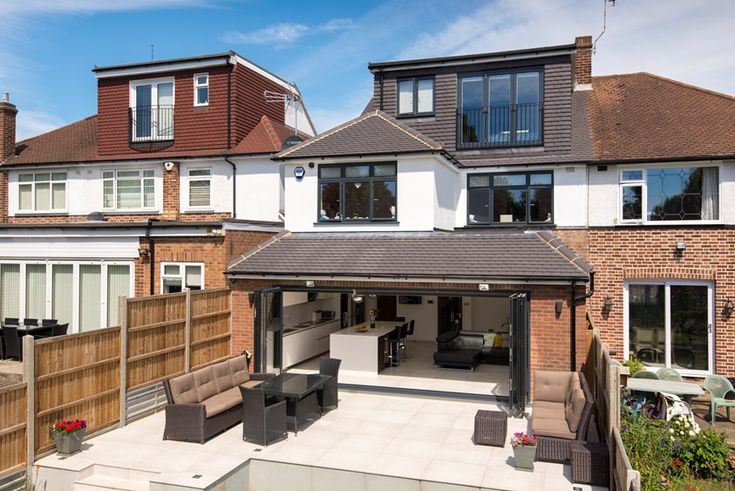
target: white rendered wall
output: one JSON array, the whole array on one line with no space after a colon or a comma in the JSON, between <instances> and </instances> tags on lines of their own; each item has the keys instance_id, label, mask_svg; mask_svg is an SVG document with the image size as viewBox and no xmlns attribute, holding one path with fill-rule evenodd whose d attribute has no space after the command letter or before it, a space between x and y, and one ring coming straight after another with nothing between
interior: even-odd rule
<instances>
[{"instance_id":1,"label":"white rendered wall","mask_svg":"<svg viewBox=\"0 0 735 491\"><path fill-rule=\"evenodd\" d=\"M279 168L279 164L271 160L269 155L254 157L234 157L230 159L237 165L237 205L235 218L245 220L268 221L279 221L279 212L282 208L282 189L281 172Z\"/></svg>"},{"instance_id":2,"label":"white rendered wall","mask_svg":"<svg viewBox=\"0 0 735 491\"><path fill-rule=\"evenodd\" d=\"M618 175L618 168L614 165L608 165L606 171L599 171L596 165L589 168L589 209L588 213L590 226L615 226L618 215L618 198L619 194Z\"/></svg>"},{"instance_id":3,"label":"white rendered wall","mask_svg":"<svg viewBox=\"0 0 735 491\"><path fill-rule=\"evenodd\" d=\"M231 213L232 209L232 168L225 160L206 160L198 161L194 160L192 161L185 161L180 164L180 209L182 213ZM211 169L210 194L210 207L192 208L189 205L189 170L194 169L207 169Z\"/></svg>"}]
</instances>

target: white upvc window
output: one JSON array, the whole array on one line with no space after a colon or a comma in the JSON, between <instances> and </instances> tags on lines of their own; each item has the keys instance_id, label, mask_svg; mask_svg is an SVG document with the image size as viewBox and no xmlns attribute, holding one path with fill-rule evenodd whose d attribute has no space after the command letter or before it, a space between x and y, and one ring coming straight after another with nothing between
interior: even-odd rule
<instances>
[{"instance_id":1,"label":"white upvc window","mask_svg":"<svg viewBox=\"0 0 735 491\"><path fill-rule=\"evenodd\" d=\"M183 291L187 288L191 290L200 290L204 288L204 263L168 262L161 262L161 293L177 293Z\"/></svg>"},{"instance_id":2,"label":"white upvc window","mask_svg":"<svg viewBox=\"0 0 735 491\"><path fill-rule=\"evenodd\" d=\"M656 370L662 367L673 367L684 376L702 376L713 372L714 289L713 282L685 280L631 280L624 283L624 359L634 358L642 362L650 370Z\"/></svg>"},{"instance_id":3,"label":"white upvc window","mask_svg":"<svg viewBox=\"0 0 735 491\"><path fill-rule=\"evenodd\" d=\"M66 186L67 172L42 172L40 173L21 173L18 177L18 209L22 212L62 212L67 209L66 198Z\"/></svg>"},{"instance_id":4,"label":"white upvc window","mask_svg":"<svg viewBox=\"0 0 735 491\"><path fill-rule=\"evenodd\" d=\"M643 214L646 209L645 180L645 169L626 169L620 171L621 201L621 221L626 222L639 222L643 221Z\"/></svg>"},{"instance_id":5,"label":"white upvc window","mask_svg":"<svg viewBox=\"0 0 735 491\"><path fill-rule=\"evenodd\" d=\"M211 168L200 168L198 169L188 169L188 207L194 209L211 208L211 178L212 172Z\"/></svg>"},{"instance_id":6,"label":"white upvc window","mask_svg":"<svg viewBox=\"0 0 735 491\"><path fill-rule=\"evenodd\" d=\"M119 297L134 297L134 267L132 261L26 261L0 262L0 318L39 319L54 319L60 324L69 324L69 332L89 331L119 324Z\"/></svg>"},{"instance_id":7,"label":"white upvc window","mask_svg":"<svg viewBox=\"0 0 735 491\"><path fill-rule=\"evenodd\" d=\"M209 73L199 73L194 75L194 106L207 106L209 102Z\"/></svg>"},{"instance_id":8,"label":"white upvc window","mask_svg":"<svg viewBox=\"0 0 735 491\"><path fill-rule=\"evenodd\" d=\"M155 191L155 171L151 168L141 170L115 170L103 171L103 210L150 210L156 208Z\"/></svg>"},{"instance_id":9,"label":"white upvc window","mask_svg":"<svg viewBox=\"0 0 735 491\"><path fill-rule=\"evenodd\" d=\"M132 142L159 140L172 140L174 136L174 78L132 81L130 85L130 134Z\"/></svg>"}]
</instances>

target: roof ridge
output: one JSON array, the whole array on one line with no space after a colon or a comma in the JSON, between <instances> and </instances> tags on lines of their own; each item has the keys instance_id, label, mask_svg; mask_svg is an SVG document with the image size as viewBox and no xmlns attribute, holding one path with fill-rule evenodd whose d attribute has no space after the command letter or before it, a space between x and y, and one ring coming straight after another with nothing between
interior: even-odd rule
<instances>
[{"instance_id":1,"label":"roof ridge","mask_svg":"<svg viewBox=\"0 0 735 491\"><path fill-rule=\"evenodd\" d=\"M291 235L291 231L285 230L275 235L270 237L264 241L258 244L249 250L243 253L239 256L233 259L228 262L227 269L233 267L252 256L252 255L290 235Z\"/></svg>"},{"instance_id":2,"label":"roof ridge","mask_svg":"<svg viewBox=\"0 0 735 491\"><path fill-rule=\"evenodd\" d=\"M30 137L24 139L16 142L15 145L17 146L26 142L51 134L69 127L97 117L97 114L94 114L75 121L53 129L43 133Z\"/></svg>"},{"instance_id":3,"label":"roof ridge","mask_svg":"<svg viewBox=\"0 0 735 491\"><path fill-rule=\"evenodd\" d=\"M376 115L382 119L408 135L433 150L440 150L444 147L437 142L435 142L428 137L415 130L409 129L380 110L376 110Z\"/></svg>"},{"instance_id":4,"label":"roof ridge","mask_svg":"<svg viewBox=\"0 0 735 491\"><path fill-rule=\"evenodd\" d=\"M359 116L348 121L312 138L292 147L284 152L278 155L278 159L284 157L298 149L302 149L327 137L337 133L377 114L378 110Z\"/></svg>"},{"instance_id":5,"label":"roof ridge","mask_svg":"<svg viewBox=\"0 0 735 491\"><path fill-rule=\"evenodd\" d=\"M649 77L660 80L686 88L707 94L735 101L735 96L684 82L654 73L645 71L640 71L636 72L633 72L617 74L612 74L596 76L592 77L594 82L594 78L610 78L634 76L640 75Z\"/></svg>"},{"instance_id":6,"label":"roof ridge","mask_svg":"<svg viewBox=\"0 0 735 491\"><path fill-rule=\"evenodd\" d=\"M267 134L269 137L275 148L280 148L283 142L277 141L279 140L271 122L267 115L263 114L261 118L261 122L262 122Z\"/></svg>"},{"instance_id":7,"label":"roof ridge","mask_svg":"<svg viewBox=\"0 0 735 491\"><path fill-rule=\"evenodd\" d=\"M539 239L546 243L555 251L584 273L589 274L593 268L583 257L559 238L549 231L533 232Z\"/></svg>"}]
</instances>

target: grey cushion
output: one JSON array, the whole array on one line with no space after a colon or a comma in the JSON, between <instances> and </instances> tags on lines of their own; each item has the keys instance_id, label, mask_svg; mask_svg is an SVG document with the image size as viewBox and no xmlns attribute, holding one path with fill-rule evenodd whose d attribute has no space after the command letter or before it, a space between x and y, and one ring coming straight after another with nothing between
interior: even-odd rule
<instances>
[{"instance_id":1,"label":"grey cushion","mask_svg":"<svg viewBox=\"0 0 735 491\"><path fill-rule=\"evenodd\" d=\"M482 336L472 335L461 335L457 337L462 341L462 347L467 348L474 348L481 349L484 343L484 339Z\"/></svg>"},{"instance_id":2,"label":"grey cushion","mask_svg":"<svg viewBox=\"0 0 735 491\"><path fill-rule=\"evenodd\" d=\"M202 402L216 394L217 394L216 384L214 380L214 374L211 366L209 366L192 372L193 374L196 385L197 401Z\"/></svg>"},{"instance_id":3,"label":"grey cushion","mask_svg":"<svg viewBox=\"0 0 735 491\"><path fill-rule=\"evenodd\" d=\"M178 404L192 404L198 402L195 381L192 373L188 373L183 375L175 377L169 380L169 386L171 393L173 403Z\"/></svg>"},{"instance_id":4,"label":"grey cushion","mask_svg":"<svg viewBox=\"0 0 735 491\"><path fill-rule=\"evenodd\" d=\"M234 385L232 374L232 368L228 360L212 365L217 392L221 393L233 387Z\"/></svg>"},{"instance_id":5,"label":"grey cushion","mask_svg":"<svg viewBox=\"0 0 735 491\"><path fill-rule=\"evenodd\" d=\"M565 401L565 405L569 405L571 403L573 394L577 389L581 390L581 386L579 378L579 372L573 372L570 376L570 382Z\"/></svg>"},{"instance_id":6,"label":"grey cushion","mask_svg":"<svg viewBox=\"0 0 735 491\"><path fill-rule=\"evenodd\" d=\"M225 411L242 403L241 394L238 387L234 387L221 393L213 395L201 403L205 406L206 417L210 417Z\"/></svg>"},{"instance_id":7,"label":"grey cushion","mask_svg":"<svg viewBox=\"0 0 735 491\"><path fill-rule=\"evenodd\" d=\"M570 372L558 371L536 371L534 381L534 401L547 401L565 403L571 378Z\"/></svg>"},{"instance_id":8,"label":"grey cushion","mask_svg":"<svg viewBox=\"0 0 735 491\"><path fill-rule=\"evenodd\" d=\"M243 384L250 379L249 374L247 370L247 363L244 355L242 356L238 356L234 358L229 359L228 362L231 368L233 381L233 386L238 386Z\"/></svg>"},{"instance_id":9,"label":"grey cushion","mask_svg":"<svg viewBox=\"0 0 735 491\"><path fill-rule=\"evenodd\" d=\"M546 418L538 415L534 412L531 423L532 434L539 436L545 436L568 439L575 439L577 434L570 431L564 419L550 418Z\"/></svg>"},{"instance_id":10,"label":"grey cushion","mask_svg":"<svg viewBox=\"0 0 735 491\"><path fill-rule=\"evenodd\" d=\"M570 402L565 407L565 418L571 432L575 432L577 431L586 403L586 399L581 387L574 389Z\"/></svg>"}]
</instances>

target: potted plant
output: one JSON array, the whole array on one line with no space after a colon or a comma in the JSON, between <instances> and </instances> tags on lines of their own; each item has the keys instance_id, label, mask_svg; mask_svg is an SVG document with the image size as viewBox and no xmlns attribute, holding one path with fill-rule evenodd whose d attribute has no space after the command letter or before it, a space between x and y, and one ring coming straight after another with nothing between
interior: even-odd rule
<instances>
[{"instance_id":1,"label":"potted plant","mask_svg":"<svg viewBox=\"0 0 735 491\"><path fill-rule=\"evenodd\" d=\"M51 430L56 447L58 453L66 455L80 451L82 442L86 428L86 421L77 419L75 420L69 420L59 421L53 424Z\"/></svg>"},{"instance_id":2,"label":"potted plant","mask_svg":"<svg viewBox=\"0 0 735 491\"><path fill-rule=\"evenodd\" d=\"M514 454L515 465L517 469L531 471L534 469L534 463L538 438L536 435L528 435L522 432L516 432L511 439L511 443Z\"/></svg>"}]
</instances>

